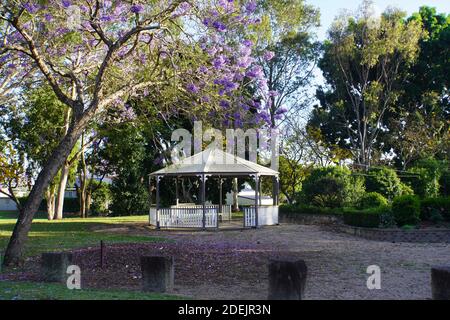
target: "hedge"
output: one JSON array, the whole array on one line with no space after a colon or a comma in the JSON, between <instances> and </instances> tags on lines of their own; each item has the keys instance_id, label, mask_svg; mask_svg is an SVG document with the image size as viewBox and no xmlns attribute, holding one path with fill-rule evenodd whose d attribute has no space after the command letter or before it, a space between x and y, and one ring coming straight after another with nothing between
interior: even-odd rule
<instances>
[{"instance_id":1,"label":"hedge","mask_svg":"<svg viewBox=\"0 0 450 320\"><path fill-rule=\"evenodd\" d=\"M421 200L420 205L420 220L430 220L433 213L438 212L445 220L450 221L450 197L440 197L436 198L429 198Z\"/></svg>"},{"instance_id":2,"label":"hedge","mask_svg":"<svg viewBox=\"0 0 450 320\"><path fill-rule=\"evenodd\" d=\"M345 224L358 227L374 228L378 228L381 224L383 215L389 214L389 207L380 207L378 208L372 208L363 210L353 209L348 209L344 211L343 215Z\"/></svg>"},{"instance_id":3,"label":"hedge","mask_svg":"<svg viewBox=\"0 0 450 320\"><path fill-rule=\"evenodd\" d=\"M284 204L280 206L280 213L285 214L291 215L300 214L309 214L330 215L342 215L344 211L340 208L333 208L321 207L306 205L296 205Z\"/></svg>"},{"instance_id":4,"label":"hedge","mask_svg":"<svg viewBox=\"0 0 450 320\"><path fill-rule=\"evenodd\" d=\"M420 202L417 196L405 195L398 197L394 198L392 205L392 211L396 222L398 226L411 225L416 225L420 220Z\"/></svg>"}]
</instances>

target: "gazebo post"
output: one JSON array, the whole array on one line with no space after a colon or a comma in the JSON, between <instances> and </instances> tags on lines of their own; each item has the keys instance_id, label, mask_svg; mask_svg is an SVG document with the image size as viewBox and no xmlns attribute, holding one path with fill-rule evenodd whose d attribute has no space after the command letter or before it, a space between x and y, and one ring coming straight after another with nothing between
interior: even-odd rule
<instances>
[{"instance_id":1,"label":"gazebo post","mask_svg":"<svg viewBox=\"0 0 450 320\"><path fill-rule=\"evenodd\" d=\"M161 178L162 177L157 175L156 178L156 221L157 219L156 224L157 229L160 229L159 213L160 201L160 191L159 182Z\"/></svg>"},{"instance_id":2,"label":"gazebo post","mask_svg":"<svg viewBox=\"0 0 450 320\"><path fill-rule=\"evenodd\" d=\"M259 185L259 178L257 173L255 176L255 228L258 228L258 207Z\"/></svg>"},{"instance_id":3,"label":"gazebo post","mask_svg":"<svg viewBox=\"0 0 450 320\"><path fill-rule=\"evenodd\" d=\"M152 185L151 178L152 178L150 174L148 177L149 178L148 182L149 190L149 226L151 223L151 215L152 199Z\"/></svg>"},{"instance_id":4,"label":"gazebo post","mask_svg":"<svg viewBox=\"0 0 450 320\"><path fill-rule=\"evenodd\" d=\"M223 182L221 177L219 175L219 211L217 212L222 213L222 206L223 202L222 193L222 184Z\"/></svg>"},{"instance_id":5,"label":"gazebo post","mask_svg":"<svg viewBox=\"0 0 450 320\"><path fill-rule=\"evenodd\" d=\"M272 180L273 184L272 193L273 201L273 205L276 206L277 206L279 202L278 203L279 191L279 177L275 176L273 176Z\"/></svg>"},{"instance_id":6,"label":"gazebo post","mask_svg":"<svg viewBox=\"0 0 450 320\"><path fill-rule=\"evenodd\" d=\"M205 190L206 192L205 183L205 174L202 174L201 178L202 182L201 189L201 197L203 208L203 218L202 220L203 230L206 230L206 212L205 195Z\"/></svg>"},{"instance_id":7,"label":"gazebo post","mask_svg":"<svg viewBox=\"0 0 450 320\"><path fill-rule=\"evenodd\" d=\"M259 185L258 190L259 188L259 194L258 192L259 196L258 198L259 202L259 206L262 206L262 202L261 195L262 194L261 190L262 180L262 175L259 179Z\"/></svg>"},{"instance_id":8,"label":"gazebo post","mask_svg":"<svg viewBox=\"0 0 450 320\"><path fill-rule=\"evenodd\" d=\"M176 189L175 187L176 191L175 189L176 193L176 205L178 208L179 202L179 195L178 182L178 178L179 177L175 176L175 185Z\"/></svg>"}]
</instances>

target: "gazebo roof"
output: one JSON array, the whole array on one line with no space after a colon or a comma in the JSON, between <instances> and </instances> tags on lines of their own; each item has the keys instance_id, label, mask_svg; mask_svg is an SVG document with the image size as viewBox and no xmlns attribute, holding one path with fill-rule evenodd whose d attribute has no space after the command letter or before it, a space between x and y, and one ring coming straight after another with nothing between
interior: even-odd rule
<instances>
[{"instance_id":1,"label":"gazebo roof","mask_svg":"<svg viewBox=\"0 0 450 320\"><path fill-rule=\"evenodd\" d=\"M209 148L190 157L184 159L176 163L154 172L149 175L154 176L163 176L167 175L174 176L205 174L227 176L238 176L251 175L255 174L265 176L277 176L278 172L274 170L225 152L216 148Z\"/></svg>"}]
</instances>

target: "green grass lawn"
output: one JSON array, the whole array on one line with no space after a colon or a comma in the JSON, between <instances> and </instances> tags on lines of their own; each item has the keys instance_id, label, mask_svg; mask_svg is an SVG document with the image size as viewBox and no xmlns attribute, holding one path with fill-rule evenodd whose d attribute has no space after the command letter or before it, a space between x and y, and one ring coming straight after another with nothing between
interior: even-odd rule
<instances>
[{"instance_id":1,"label":"green grass lawn","mask_svg":"<svg viewBox=\"0 0 450 320\"><path fill-rule=\"evenodd\" d=\"M123 224L148 221L148 216L107 217L79 218L68 218L58 221L48 221L43 213L38 213L34 219L26 246L25 256L37 255L43 252L53 251L92 246L99 246L100 240L110 243L122 243L167 241L163 238L141 235L116 234L112 232L93 232L93 229L100 227L105 228L112 228L119 227ZM103 300L118 299L144 300L151 299L179 299L179 297L159 294L146 294L141 292L121 290L69 290L64 285L43 283L25 282L13 282L1 281L0 286L0 300L9 299L60 299L65 300L74 299L78 300L87 299ZM16 221L17 214L9 212L0 212L0 251L4 250L11 235Z\"/></svg>"},{"instance_id":2,"label":"green grass lawn","mask_svg":"<svg viewBox=\"0 0 450 320\"><path fill-rule=\"evenodd\" d=\"M145 293L136 291L116 290L96 290L92 289L70 290L61 284L25 282L4 282L0 282L0 300L167 300L184 299L181 297L177 296L152 293Z\"/></svg>"},{"instance_id":3,"label":"green grass lawn","mask_svg":"<svg viewBox=\"0 0 450 320\"><path fill-rule=\"evenodd\" d=\"M144 222L148 221L148 216L105 217L81 218L67 218L57 221L49 221L40 214L33 221L25 251L26 256L36 255L46 251L51 251L99 245L100 240L110 243L141 242L147 242L164 241L164 239L150 236L140 235L128 235L103 232L93 232L92 230L96 227L113 228L125 223L140 222ZM16 214L10 213L0 212L0 251L4 251L13 229L16 222Z\"/></svg>"}]
</instances>

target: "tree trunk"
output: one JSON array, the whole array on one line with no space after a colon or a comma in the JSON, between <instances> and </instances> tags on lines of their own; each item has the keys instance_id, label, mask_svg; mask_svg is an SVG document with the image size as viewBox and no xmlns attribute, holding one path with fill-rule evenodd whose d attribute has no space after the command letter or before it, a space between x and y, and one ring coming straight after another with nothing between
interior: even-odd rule
<instances>
[{"instance_id":1,"label":"tree trunk","mask_svg":"<svg viewBox=\"0 0 450 320\"><path fill-rule=\"evenodd\" d=\"M81 136L81 159L82 169L80 175L80 210L81 216L82 218L86 218L86 204L87 198L86 194L87 188L86 184L87 182L87 171L85 155L84 136L84 132Z\"/></svg>"},{"instance_id":2,"label":"tree trunk","mask_svg":"<svg viewBox=\"0 0 450 320\"><path fill-rule=\"evenodd\" d=\"M55 219L59 220L63 218L64 199L65 191L67 183L70 167L70 163L66 160L62 168L61 173L61 177L58 189L55 212ZM67 135L70 125L71 111L68 107L65 116L65 128L64 135ZM74 83L72 86L72 99L76 98L76 89Z\"/></svg>"},{"instance_id":3,"label":"tree trunk","mask_svg":"<svg viewBox=\"0 0 450 320\"><path fill-rule=\"evenodd\" d=\"M48 220L53 220L55 213L55 196L54 189L53 187L49 187L46 192L47 213Z\"/></svg>"},{"instance_id":4,"label":"tree trunk","mask_svg":"<svg viewBox=\"0 0 450 320\"><path fill-rule=\"evenodd\" d=\"M70 166L67 160L66 160L64 165L61 170L61 177L60 182L58 186L58 191L56 203L55 214L54 218L58 220L62 219L63 217L64 199L67 182L70 169Z\"/></svg>"},{"instance_id":5,"label":"tree trunk","mask_svg":"<svg viewBox=\"0 0 450 320\"><path fill-rule=\"evenodd\" d=\"M44 193L51 181L55 176L62 165L69 155L75 144L81 135L82 131L87 124L87 121L82 121L77 126L73 126L62 140L49 158L48 162L44 165L36 180L22 211L19 214L19 216L6 250L3 264L6 266L17 265L21 262L24 246L27 239L33 218L42 200Z\"/></svg>"}]
</instances>

